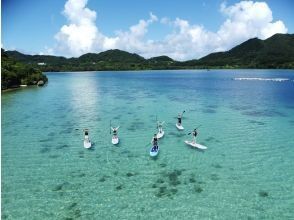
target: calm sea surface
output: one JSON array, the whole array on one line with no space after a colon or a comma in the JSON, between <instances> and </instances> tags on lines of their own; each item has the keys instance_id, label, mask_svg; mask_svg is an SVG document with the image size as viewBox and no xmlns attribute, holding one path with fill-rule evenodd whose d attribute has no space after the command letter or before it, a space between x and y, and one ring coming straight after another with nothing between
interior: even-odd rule
<instances>
[{"instance_id":1,"label":"calm sea surface","mask_svg":"<svg viewBox=\"0 0 294 220\"><path fill-rule=\"evenodd\" d=\"M2 94L2 219L169 219L294 219L294 71L278 70L202 70L200 71L166 71L47 73L49 84L42 88L28 88ZM160 152L156 160L149 157L149 153L151 136L156 132L156 118L164 122L165 137L159 142ZM194 150L183 143L191 138L187 133L200 124L198 142L208 147L205 151ZM118 146L112 146L109 131L110 120L113 125L120 125L119 134L121 141ZM90 128L90 137L95 144L92 150L88 150L83 147L83 128ZM175 126L177 113L186 110L183 119L184 132L178 131Z\"/></svg>"}]
</instances>

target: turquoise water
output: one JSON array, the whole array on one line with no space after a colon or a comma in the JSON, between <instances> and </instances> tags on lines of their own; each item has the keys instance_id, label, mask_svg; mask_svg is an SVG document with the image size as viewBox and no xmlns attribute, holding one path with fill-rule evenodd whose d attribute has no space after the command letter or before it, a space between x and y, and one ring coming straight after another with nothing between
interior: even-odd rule
<instances>
[{"instance_id":1,"label":"turquoise water","mask_svg":"<svg viewBox=\"0 0 294 220\"><path fill-rule=\"evenodd\" d=\"M294 217L294 71L278 70L212 70L210 71L168 71L48 73L49 84L42 88L28 88L2 94L2 219L201 219L290 219ZM157 159L150 158L149 153L151 136L156 132L156 118L166 122L164 126L165 136L159 143L160 151ZM186 134L200 124L198 142L207 146L208 150L202 151L190 148L184 144L184 140L191 139ZM119 135L122 140L118 146L112 146L109 131L110 119L113 125L120 125ZM95 144L92 150L83 149L83 128L90 128L90 137ZM183 120L184 132L178 132L175 126L177 113L186 110ZM275 78L286 78L286 81L232 80L236 77Z\"/></svg>"}]
</instances>

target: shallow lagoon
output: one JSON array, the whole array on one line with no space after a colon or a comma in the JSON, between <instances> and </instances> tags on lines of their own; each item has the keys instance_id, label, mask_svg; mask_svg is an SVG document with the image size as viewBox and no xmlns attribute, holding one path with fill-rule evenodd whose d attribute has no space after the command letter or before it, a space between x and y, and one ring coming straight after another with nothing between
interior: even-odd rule
<instances>
[{"instance_id":1,"label":"shallow lagoon","mask_svg":"<svg viewBox=\"0 0 294 220\"><path fill-rule=\"evenodd\" d=\"M64 219L68 218L95 219L196 219L285 219L293 217L294 191L294 135L294 71L278 70L199 70L193 71L92 72L74 73L48 73L49 83L45 88L28 88L2 94L2 219ZM148 144L156 130L156 118L166 121L165 136L160 142L160 153L156 161L150 158ZM187 133L200 124L198 141L209 148L205 151L200 151L187 147L183 141L188 138ZM110 119L112 124L121 126L119 133L121 140L120 146L112 146L109 131ZM92 150L83 149L83 128L89 128L91 137L95 144ZM175 127L177 113L186 110L183 120L184 132L177 131ZM285 81L232 80L237 77L242 78L283 78L290 79Z\"/></svg>"}]
</instances>

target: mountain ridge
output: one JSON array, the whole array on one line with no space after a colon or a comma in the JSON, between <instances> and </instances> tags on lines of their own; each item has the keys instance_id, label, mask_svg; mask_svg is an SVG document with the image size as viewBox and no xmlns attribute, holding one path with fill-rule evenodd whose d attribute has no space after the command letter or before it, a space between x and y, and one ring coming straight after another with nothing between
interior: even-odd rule
<instances>
[{"instance_id":1,"label":"mountain ridge","mask_svg":"<svg viewBox=\"0 0 294 220\"><path fill-rule=\"evenodd\" d=\"M256 38L250 39L240 44L225 52L218 52L209 54L199 59L195 59L184 61L177 61L165 55L154 57L147 59L135 53L131 53L117 49L108 50L98 53L87 53L78 57L66 58L61 56L43 55L29 55L23 54L17 51L6 51L5 53L18 61L32 66L37 67L43 71L73 71L125 70L170 69L197 69L220 68L287 68L294 69L294 34L276 34L269 38L264 40ZM41 67L40 63L45 63Z\"/></svg>"}]
</instances>

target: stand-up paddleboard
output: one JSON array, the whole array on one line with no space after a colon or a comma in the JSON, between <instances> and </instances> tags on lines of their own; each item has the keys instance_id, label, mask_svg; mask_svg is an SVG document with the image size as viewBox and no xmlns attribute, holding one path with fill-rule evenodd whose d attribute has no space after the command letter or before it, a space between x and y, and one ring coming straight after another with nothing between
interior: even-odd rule
<instances>
[{"instance_id":1,"label":"stand-up paddleboard","mask_svg":"<svg viewBox=\"0 0 294 220\"><path fill-rule=\"evenodd\" d=\"M190 146L203 150L207 149L207 147L203 145L197 143L193 141L190 141L186 140L185 143Z\"/></svg>"},{"instance_id":2,"label":"stand-up paddleboard","mask_svg":"<svg viewBox=\"0 0 294 220\"><path fill-rule=\"evenodd\" d=\"M163 122L157 121L157 127L158 131L157 136L158 139L162 138L164 136L163 125L165 122L164 120Z\"/></svg>"},{"instance_id":3,"label":"stand-up paddleboard","mask_svg":"<svg viewBox=\"0 0 294 220\"><path fill-rule=\"evenodd\" d=\"M84 141L84 148L88 148L86 149L91 148L92 144L90 140L87 138L85 138Z\"/></svg>"},{"instance_id":4,"label":"stand-up paddleboard","mask_svg":"<svg viewBox=\"0 0 294 220\"><path fill-rule=\"evenodd\" d=\"M153 157L157 156L159 152L159 146L157 150L155 150L154 145L150 150L150 156Z\"/></svg>"},{"instance_id":5,"label":"stand-up paddleboard","mask_svg":"<svg viewBox=\"0 0 294 220\"><path fill-rule=\"evenodd\" d=\"M84 136L84 148L91 148L92 144L89 138L89 130L88 129L84 129L84 133L85 131Z\"/></svg>"},{"instance_id":6,"label":"stand-up paddleboard","mask_svg":"<svg viewBox=\"0 0 294 220\"><path fill-rule=\"evenodd\" d=\"M164 135L164 131L162 129L160 133L160 131L158 131L157 136L158 139L162 138Z\"/></svg>"},{"instance_id":7,"label":"stand-up paddleboard","mask_svg":"<svg viewBox=\"0 0 294 220\"><path fill-rule=\"evenodd\" d=\"M115 145L119 143L119 137L117 136L112 136L112 144Z\"/></svg>"},{"instance_id":8,"label":"stand-up paddleboard","mask_svg":"<svg viewBox=\"0 0 294 220\"><path fill-rule=\"evenodd\" d=\"M176 126L178 130L184 130L184 126L183 128L182 124L180 124L176 123Z\"/></svg>"},{"instance_id":9,"label":"stand-up paddleboard","mask_svg":"<svg viewBox=\"0 0 294 220\"><path fill-rule=\"evenodd\" d=\"M117 145L119 142L118 132L117 132L120 126L116 127L113 128L111 125L111 120L110 123L110 135L112 130L113 131L112 142L113 145Z\"/></svg>"}]
</instances>

